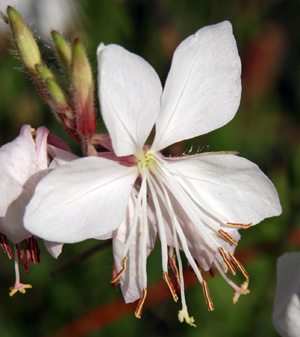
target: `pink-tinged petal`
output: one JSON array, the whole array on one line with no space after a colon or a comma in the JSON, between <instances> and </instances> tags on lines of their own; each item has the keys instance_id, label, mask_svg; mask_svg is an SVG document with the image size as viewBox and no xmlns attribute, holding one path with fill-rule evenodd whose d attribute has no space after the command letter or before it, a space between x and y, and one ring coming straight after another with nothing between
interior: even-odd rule
<instances>
[{"instance_id":1,"label":"pink-tinged petal","mask_svg":"<svg viewBox=\"0 0 300 337\"><path fill-rule=\"evenodd\" d=\"M240 103L241 87L241 65L235 40L232 31L232 25L227 21L218 24L202 28L193 35L184 40L175 51L170 72L167 79L162 99L162 107L156 123L156 135L153 145L154 150L159 150L177 142L207 133L228 123L234 116Z\"/></svg>"},{"instance_id":2,"label":"pink-tinged petal","mask_svg":"<svg viewBox=\"0 0 300 337\"><path fill-rule=\"evenodd\" d=\"M300 272L300 253L288 253L283 255L278 259L277 268L277 281L275 293L273 313L272 317L275 328L280 335L286 337L298 337L300 329Z\"/></svg>"},{"instance_id":3,"label":"pink-tinged petal","mask_svg":"<svg viewBox=\"0 0 300 337\"><path fill-rule=\"evenodd\" d=\"M171 163L167 166L181 184L195 199L199 199L199 203L208 212L217 217L219 213L225 221L233 223L250 224L248 223L256 224L266 218L281 214L281 208L277 192L273 184L255 164L243 158L232 155L205 155Z\"/></svg>"},{"instance_id":4,"label":"pink-tinged petal","mask_svg":"<svg viewBox=\"0 0 300 337\"><path fill-rule=\"evenodd\" d=\"M21 131L21 134L16 139L0 148L0 216L5 216L7 209L11 202L18 198L21 193L23 188L23 184L27 181L30 176L39 170L37 158L35 150L35 145L30 132L30 126L24 126Z\"/></svg>"},{"instance_id":5,"label":"pink-tinged petal","mask_svg":"<svg viewBox=\"0 0 300 337\"><path fill-rule=\"evenodd\" d=\"M61 254L63 246L63 244L55 242L52 242L44 240L44 243L46 248L51 255L56 259Z\"/></svg>"},{"instance_id":6,"label":"pink-tinged petal","mask_svg":"<svg viewBox=\"0 0 300 337\"><path fill-rule=\"evenodd\" d=\"M102 43L97 49L99 76L98 74L99 87L99 96L103 118L111 138L114 150L117 156L124 156L138 153L142 150L143 146L153 127L159 111L162 89L160 81L155 71L145 60L117 45L112 45L104 46Z\"/></svg>"},{"instance_id":7,"label":"pink-tinged petal","mask_svg":"<svg viewBox=\"0 0 300 337\"><path fill-rule=\"evenodd\" d=\"M27 207L24 220L25 228L34 234L46 240L63 243L73 243L107 234L118 227L124 218L131 190L138 173L136 167L125 167L106 159L94 157L81 158L54 170L49 174L38 184L33 197Z\"/></svg>"},{"instance_id":8,"label":"pink-tinged petal","mask_svg":"<svg viewBox=\"0 0 300 337\"><path fill-rule=\"evenodd\" d=\"M53 158L49 166L50 169L53 169L66 164L74 160L80 158L71 152L67 151L64 150L51 145L48 145L48 154Z\"/></svg>"},{"instance_id":9,"label":"pink-tinged petal","mask_svg":"<svg viewBox=\"0 0 300 337\"><path fill-rule=\"evenodd\" d=\"M47 145L47 141L49 133L48 129L44 127L37 128L35 140L36 146L36 150L38 161L39 167L41 170L49 168L48 167L48 162Z\"/></svg>"},{"instance_id":10,"label":"pink-tinged petal","mask_svg":"<svg viewBox=\"0 0 300 337\"><path fill-rule=\"evenodd\" d=\"M35 188L38 182L46 175L48 171L44 170L45 171L40 171L30 176L30 177L23 186L17 198L9 204L6 212L5 217L0 217L0 232L4 234L14 243L18 243L25 239L33 235L25 229L23 221L26 207L31 199Z\"/></svg>"}]
</instances>

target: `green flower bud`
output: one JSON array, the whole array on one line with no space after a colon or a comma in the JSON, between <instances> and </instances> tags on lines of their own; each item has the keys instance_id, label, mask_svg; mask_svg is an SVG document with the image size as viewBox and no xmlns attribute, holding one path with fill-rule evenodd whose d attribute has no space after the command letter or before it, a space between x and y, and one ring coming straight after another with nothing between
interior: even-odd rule
<instances>
[{"instance_id":1,"label":"green flower bud","mask_svg":"<svg viewBox=\"0 0 300 337\"><path fill-rule=\"evenodd\" d=\"M70 75L72 60L72 51L70 46L66 40L57 31L53 30L51 33L54 43L58 59L61 65L67 79L69 79Z\"/></svg>"},{"instance_id":2,"label":"green flower bud","mask_svg":"<svg viewBox=\"0 0 300 337\"><path fill-rule=\"evenodd\" d=\"M57 81L54 75L49 68L44 65L36 65L36 69L39 76L45 83L47 89L50 102L48 101L54 113L58 113L59 115L63 114L70 120L74 119L74 115L69 103L68 98L66 94Z\"/></svg>"},{"instance_id":3,"label":"green flower bud","mask_svg":"<svg viewBox=\"0 0 300 337\"><path fill-rule=\"evenodd\" d=\"M38 46L35 41L30 31L27 27L19 13L12 7L8 5L7 12L12 31L14 41L18 49L21 58L25 66L30 73L30 75L34 77L36 73L35 65L42 63L42 58Z\"/></svg>"}]
</instances>

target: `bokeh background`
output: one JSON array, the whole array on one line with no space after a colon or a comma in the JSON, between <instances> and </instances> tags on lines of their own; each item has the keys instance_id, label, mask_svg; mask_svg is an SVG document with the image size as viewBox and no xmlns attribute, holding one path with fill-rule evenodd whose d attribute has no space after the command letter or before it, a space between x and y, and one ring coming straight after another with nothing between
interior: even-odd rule
<instances>
[{"instance_id":1,"label":"bokeh background","mask_svg":"<svg viewBox=\"0 0 300 337\"><path fill-rule=\"evenodd\" d=\"M6 5L11 4L22 13L34 31L46 61L51 67L55 67L54 54L49 32L52 28L58 29L71 41L79 35L84 42L97 79L96 49L99 43L117 43L142 56L156 69L163 83L166 78L174 49L183 39L204 26L228 19L232 22L243 67L243 94L240 108L234 120L224 127L209 134L169 148L167 152L176 155L190 149L206 151L237 150L241 155L258 164L274 183L280 196L283 212L280 217L265 220L256 227L243 231L237 255L244 264L250 276L250 295L241 297L236 305L232 304L233 291L221 277L206 278L215 307L215 312L208 312L201 288L192 274L187 273L187 300L190 314L196 319L197 329L176 321L180 303L174 303L161 279L161 260L159 242L148 260L149 292L141 321L134 317L134 306L124 305L119 288L114 289L110 283L113 261L111 248L109 244L99 249L99 242L91 240L75 245L66 245L60 258L56 261L48 255L41 242L42 266L33 265L29 276L22 271L21 280L34 286L26 295L16 294L12 299L8 295L8 289L14 282L13 262L0 252L0 333L2 337L21 336L89 336L158 336L259 337L278 336L273 327L271 318L276 276L276 260L283 252L300 250L300 238L300 39L299 0L237 0L233 1L215 0L208 1L198 0L173 1L103 0L60 1L28 0L14 1L0 0L0 9L5 10ZM8 28L0 23L0 145L10 141L18 135L21 126L26 123L36 127L44 125L54 134L66 140L75 152L80 150L67 136L51 114L30 81L14 52ZM105 131L98 107L98 121L99 131ZM242 277L236 276L236 282L242 282ZM55 270L66 263L70 266ZM56 270L55 276L49 274ZM71 260L79 256L76 262Z\"/></svg>"}]
</instances>

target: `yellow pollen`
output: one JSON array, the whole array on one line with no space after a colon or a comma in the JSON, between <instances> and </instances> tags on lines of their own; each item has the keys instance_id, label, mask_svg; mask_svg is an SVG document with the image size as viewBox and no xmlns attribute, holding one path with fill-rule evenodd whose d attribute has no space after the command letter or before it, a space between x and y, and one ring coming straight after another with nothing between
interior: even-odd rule
<instances>
[{"instance_id":1,"label":"yellow pollen","mask_svg":"<svg viewBox=\"0 0 300 337\"><path fill-rule=\"evenodd\" d=\"M36 130L34 128L30 128L30 132L32 136L33 139L35 139L36 135Z\"/></svg>"},{"instance_id":2,"label":"yellow pollen","mask_svg":"<svg viewBox=\"0 0 300 337\"><path fill-rule=\"evenodd\" d=\"M157 161L156 157L155 152L150 150L150 151L147 152L142 154L138 159L138 169L141 174L144 170L151 172L156 165L157 167Z\"/></svg>"}]
</instances>

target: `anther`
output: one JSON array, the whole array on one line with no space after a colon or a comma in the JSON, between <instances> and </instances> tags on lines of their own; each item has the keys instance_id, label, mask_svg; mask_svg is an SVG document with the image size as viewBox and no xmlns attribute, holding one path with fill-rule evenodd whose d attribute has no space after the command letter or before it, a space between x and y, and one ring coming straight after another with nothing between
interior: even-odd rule
<instances>
[{"instance_id":1,"label":"anther","mask_svg":"<svg viewBox=\"0 0 300 337\"><path fill-rule=\"evenodd\" d=\"M10 245L9 244L7 238L4 234L0 233L0 244L3 249L4 253L6 253L9 259L13 259L13 256Z\"/></svg>"},{"instance_id":2,"label":"anther","mask_svg":"<svg viewBox=\"0 0 300 337\"><path fill-rule=\"evenodd\" d=\"M233 227L237 228L246 229L252 226L253 223L246 224L234 223L226 223L227 226Z\"/></svg>"},{"instance_id":3,"label":"anther","mask_svg":"<svg viewBox=\"0 0 300 337\"><path fill-rule=\"evenodd\" d=\"M136 309L135 314L136 318L141 318L143 308L144 304L147 294L147 288L143 288L143 291L142 296L139 301Z\"/></svg>"},{"instance_id":4,"label":"anther","mask_svg":"<svg viewBox=\"0 0 300 337\"><path fill-rule=\"evenodd\" d=\"M178 301L178 297L175 290L174 285L173 285L171 280L167 273L168 272L163 272L163 278L165 282L166 282L173 297L173 299L176 303Z\"/></svg>"},{"instance_id":5,"label":"anther","mask_svg":"<svg viewBox=\"0 0 300 337\"><path fill-rule=\"evenodd\" d=\"M214 306L209 293L208 287L206 281L203 280L202 285L205 298L207 305L209 311L213 311L214 310Z\"/></svg>"},{"instance_id":6,"label":"anther","mask_svg":"<svg viewBox=\"0 0 300 337\"><path fill-rule=\"evenodd\" d=\"M217 232L220 232L218 233L222 235L222 237L223 237L228 241L233 244L237 246L238 245L237 241L232 238L229 234L221 229Z\"/></svg>"},{"instance_id":7,"label":"anther","mask_svg":"<svg viewBox=\"0 0 300 337\"><path fill-rule=\"evenodd\" d=\"M173 273L175 277L177 288L179 289L181 288L180 281L180 277L178 268L176 262L176 257L174 253L170 258L169 256L169 263L173 272Z\"/></svg>"},{"instance_id":8,"label":"anther","mask_svg":"<svg viewBox=\"0 0 300 337\"><path fill-rule=\"evenodd\" d=\"M230 260L228 258L222 247L219 247L218 249L220 254L222 257L224 261L228 267L230 271L233 275L236 275L236 271Z\"/></svg>"},{"instance_id":9,"label":"anther","mask_svg":"<svg viewBox=\"0 0 300 337\"><path fill-rule=\"evenodd\" d=\"M116 276L116 277L111 280L111 283L113 283L117 282L122 274L126 269L126 266L128 257L126 256L123 260L122 264L122 268Z\"/></svg>"},{"instance_id":10,"label":"anther","mask_svg":"<svg viewBox=\"0 0 300 337\"><path fill-rule=\"evenodd\" d=\"M230 258L237 268L239 269L246 279L249 279L249 276L247 272L241 263L241 262L237 260L235 256L230 252L229 253Z\"/></svg>"}]
</instances>

